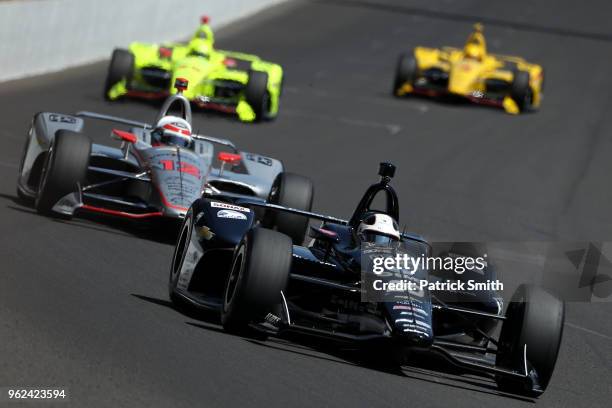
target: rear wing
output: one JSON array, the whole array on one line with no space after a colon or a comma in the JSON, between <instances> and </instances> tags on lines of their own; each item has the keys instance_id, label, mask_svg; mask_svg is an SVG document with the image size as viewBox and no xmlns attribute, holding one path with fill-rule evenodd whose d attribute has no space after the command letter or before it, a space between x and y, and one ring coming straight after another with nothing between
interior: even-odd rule
<instances>
[{"instance_id":1,"label":"rear wing","mask_svg":"<svg viewBox=\"0 0 612 408\"><path fill-rule=\"evenodd\" d=\"M306 211L290 208L268 203L264 201L257 201L250 199L246 199L242 200L238 200L236 204L248 205L271 209L278 211L304 216L313 219L315 219L329 223L347 226L349 225L349 221L334 217ZM414 241L422 243L426 245L431 249L429 242L419 235L406 233L400 233L402 242L409 241Z\"/></svg>"},{"instance_id":2,"label":"rear wing","mask_svg":"<svg viewBox=\"0 0 612 408\"><path fill-rule=\"evenodd\" d=\"M253 198L241 198L234 202L238 205L253 206L270 209L277 211L299 215L310 218L319 220L330 223L341 225L349 225L349 221L335 217L287 207L269 203L261 199ZM403 232L401 235L402 239L421 242L425 244L429 245L428 241L419 235Z\"/></svg>"},{"instance_id":3,"label":"rear wing","mask_svg":"<svg viewBox=\"0 0 612 408\"><path fill-rule=\"evenodd\" d=\"M270 209L277 211L289 213L304 216L310 218L319 220L335 224L344 225L348 225L348 221L338 218L301 210L268 203L264 201L250 198L244 198L236 201L237 205L253 206Z\"/></svg>"},{"instance_id":4,"label":"rear wing","mask_svg":"<svg viewBox=\"0 0 612 408\"><path fill-rule=\"evenodd\" d=\"M74 115L78 117L95 119L118 123L136 127L140 127L144 129L150 129L153 127L147 123L116 117L114 116L85 111L80 111Z\"/></svg>"},{"instance_id":5,"label":"rear wing","mask_svg":"<svg viewBox=\"0 0 612 408\"><path fill-rule=\"evenodd\" d=\"M84 118L88 118L107 121L147 129L151 129L154 127L146 123L104 114L86 111L79 111L73 116ZM238 153L237 147L230 140L208 136L193 134L192 137L196 140L206 141L217 144L229 147Z\"/></svg>"}]
</instances>

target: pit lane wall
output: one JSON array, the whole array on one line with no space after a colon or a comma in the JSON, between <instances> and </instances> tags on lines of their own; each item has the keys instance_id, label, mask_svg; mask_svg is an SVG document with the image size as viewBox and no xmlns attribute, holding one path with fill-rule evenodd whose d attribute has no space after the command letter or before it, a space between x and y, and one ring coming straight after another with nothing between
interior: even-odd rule
<instances>
[{"instance_id":1,"label":"pit lane wall","mask_svg":"<svg viewBox=\"0 0 612 408\"><path fill-rule=\"evenodd\" d=\"M126 47L132 41L160 42L185 38L195 30L201 15L210 15L212 28L218 28L286 0L2 0L0 4L0 82L50 72L109 58L114 47Z\"/></svg>"}]
</instances>

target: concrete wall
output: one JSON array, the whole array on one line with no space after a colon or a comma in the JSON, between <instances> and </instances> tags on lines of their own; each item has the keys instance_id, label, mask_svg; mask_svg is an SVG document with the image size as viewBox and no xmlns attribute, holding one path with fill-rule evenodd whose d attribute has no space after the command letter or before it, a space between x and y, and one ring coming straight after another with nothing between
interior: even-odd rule
<instances>
[{"instance_id":1,"label":"concrete wall","mask_svg":"<svg viewBox=\"0 0 612 408\"><path fill-rule=\"evenodd\" d=\"M114 47L125 46L132 41L161 41L181 39L194 31L202 14L210 15L212 27L216 28L285 0L10 0L0 2L0 81L60 70L64 68L107 58Z\"/></svg>"}]
</instances>

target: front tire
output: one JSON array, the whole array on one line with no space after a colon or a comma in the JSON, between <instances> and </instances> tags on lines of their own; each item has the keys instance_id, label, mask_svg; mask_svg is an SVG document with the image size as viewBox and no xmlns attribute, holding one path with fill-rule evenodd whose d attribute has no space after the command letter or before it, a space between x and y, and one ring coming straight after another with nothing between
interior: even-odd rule
<instances>
[{"instance_id":1,"label":"front tire","mask_svg":"<svg viewBox=\"0 0 612 408\"><path fill-rule=\"evenodd\" d=\"M529 72L525 71L518 71L514 73L514 77L511 86L511 95L512 99L516 102L521 112L524 112L530 109L532 104L533 94L530 84L530 77Z\"/></svg>"},{"instance_id":2,"label":"front tire","mask_svg":"<svg viewBox=\"0 0 612 408\"><path fill-rule=\"evenodd\" d=\"M181 307L185 306L185 302L181 296L177 294L176 290L180 274L191 239L193 227L193 217L194 211L192 206L187 213L179 232L173 256L171 265L168 285L169 297L172 302L176 306Z\"/></svg>"},{"instance_id":3,"label":"front tire","mask_svg":"<svg viewBox=\"0 0 612 408\"><path fill-rule=\"evenodd\" d=\"M286 289L292 258L292 244L290 238L281 233L263 228L256 228L248 231L235 252L230 272L226 284L221 319L224 329L228 331L241 334L249 332L249 324L256 319L262 319L282 301L280 292Z\"/></svg>"},{"instance_id":4,"label":"front tire","mask_svg":"<svg viewBox=\"0 0 612 408\"><path fill-rule=\"evenodd\" d=\"M413 54L402 54L399 58L397 63L395 76L393 90L393 95L398 96L398 92L404 84L408 83L412 85L414 82L417 76L418 67L416 59Z\"/></svg>"},{"instance_id":5,"label":"front tire","mask_svg":"<svg viewBox=\"0 0 612 408\"><path fill-rule=\"evenodd\" d=\"M77 191L79 184L83 184L86 179L91 149L91 140L83 134L66 130L59 130L51 144L43 167L35 205L38 212L45 215L54 215L52 208L61 198L70 193Z\"/></svg>"},{"instance_id":6,"label":"front tire","mask_svg":"<svg viewBox=\"0 0 612 408\"><path fill-rule=\"evenodd\" d=\"M115 49L112 54L111 60L108 69L104 87L104 98L109 101L108 93L115 84L125 79L128 84L130 83L133 76L134 64L134 56L130 51L123 49Z\"/></svg>"},{"instance_id":7,"label":"front tire","mask_svg":"<svg viewBox=\"0 0 612 408\"><path fill-rule=\"evenodd\" d=\"M527 361L537 373L539 385L543 392L548 385L554 370L562 337L564 321L564 303L556 297L539 287L523 284L517 288L511 299L500 335L496 364L501 367L516 369L521 372L525 370L524 365L525 345ZM497 382L500 389L534 396L531 389L527 389L522 385L503 377L498 377Z\"/></svg>"},{"instance_id":8,"label":"front tire","mask_svg":"<svg viewBox=\"0 0 612 408\"><path fill-rule=\"evenodd\" d=\"M262 121L267 117L270 107L270 95L268 91L268 74L260 71L250 71L248 82L245 89L245 97L247 102L252 108L255 114L255 121Z\"/></svg>"},{"instance_id":9,"label":"front tire","mask_svg":"<svg viewBox=\"0 0 612 408\"><path fill-rule=\"evenodd\" d=\"M291 173L282 172L276 178L273 184L269 195L268 202L285 207L306 211L311 211L314 195L314 189L312 181L305 177ZM280 232L289 236L295 245L302 245L310 220L306 217L278 211L268 210L264 218L264 226L275 229Z\"/></svg>"},{"instance_id":10,"label":"front tire","mask_svg":"<svg viewBox=\"0 0 612 408\"><path fill-rule=\"evenodd\" d=\"M31 129L28 133L23 150L19 167L18 179L22 178L23 170L27 154L31 141ZM24 192L20 186L20 184L19 179L16 187L16 192L18 199L22 204L31 205L35 203L34 197L28 195Z\"/></svg>"}]
</instances>

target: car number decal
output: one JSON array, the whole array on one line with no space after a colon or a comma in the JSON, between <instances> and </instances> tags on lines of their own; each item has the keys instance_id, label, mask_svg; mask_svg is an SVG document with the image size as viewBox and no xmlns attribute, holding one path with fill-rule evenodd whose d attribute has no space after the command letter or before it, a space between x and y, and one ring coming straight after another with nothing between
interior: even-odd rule
<instances>
[{"instance_id":1,"label":"car number decal","mask_svg":"<svg viewBox=\"0 0 612 408\"><path fill-rule=\"evenodd\" d=\"M160 160L163 170L168 171L173 171L178 170L179 172L188 174L199 178L201 177L199 168L197 166L184 162L180 162L178 168L176 168L175 160Z\"/></svg>"},{"instance_id":2,"label":"car number decal","mask_svg":"<svg viewBox=\"0 0 612 408\"><path fill-rule=\"evenodd\" d=\"M255 162L263 165L270 166L273 164L272 159L262 156L256 155L249 153L246 156L247 160Z\"/></svg>"},{"instance_id":3,"label":"car number decal","mask_svg":"<svg viewBox=\"0 0 612 408\"><path fill-rule=\"evenodd\" d=\"M58 122L72 124L76 124L76 119L73 117L57 114L50 114L49 116L49 120L53 122Z\"/></svg>"}]
</instances>

